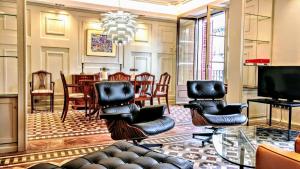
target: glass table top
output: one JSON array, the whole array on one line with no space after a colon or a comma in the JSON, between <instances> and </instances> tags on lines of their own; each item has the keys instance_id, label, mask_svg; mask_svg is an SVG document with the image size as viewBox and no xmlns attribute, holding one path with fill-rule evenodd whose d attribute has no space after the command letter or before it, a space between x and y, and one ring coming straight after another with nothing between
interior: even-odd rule
<instances>
[{"instance_id":1,"label":"glass table top","mask_svg":"<svg viewBox=\"0 0 300 169\"><path fill-rule=\"evenodd\" d=\"M246 167L255 168L255 163L256 151L258 144L256 137L259 130L256 127L252 126L248 126L246 127L231 127L223 129L218 130L213 136L213 144L218 154L224 159L232 163L237 165Z\"/></svg>"},{"instance_id":2,"label":"glass table top","mask_svg":"<svg viewBox=\"0 0 300 169\"><path fill-rule=\"evenodd\" d=\"M288 151L294 151L294 140L299 133L298 131L292 131L291 136L292 139L289 141L286 140L287 136L286 130L276 129L274 128L254 126L242 126L240 127L229 127L222 129L217 130L213 136L213 144L218 154L224 159L232 163L240 166L240 168L246 167L251 168L255 168L256 156L256 152L258 145L263 144L270 144L272 145Z\"/></svg>"}]
</instances>

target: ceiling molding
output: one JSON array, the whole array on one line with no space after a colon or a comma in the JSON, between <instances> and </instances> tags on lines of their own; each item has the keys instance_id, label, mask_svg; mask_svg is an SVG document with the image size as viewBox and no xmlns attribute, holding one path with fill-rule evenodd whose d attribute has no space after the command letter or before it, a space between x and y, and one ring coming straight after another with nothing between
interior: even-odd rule
<instances>
[{"instance_id":1,"label":"ceiling molding","mask_svg":"<svg viewBox=\"0 0 300 169\"><path fill-rule=\"evenodd\" d=\"M93 11L106 12L114 10L124 10L135 14L144 16L152 18L164 19L169 20L176 20L178 16L184 16L200 9L202 9L208 5L212 4L216 5L216 2L225 1L227 0L146 0L104 0L98 1L100 0L28 0L28 2L35 3L44 4L54 6L58 8L65 9L79 9ZM178 5L164 5L170 3L176 4ZM159 4L163 2L165 4Z\"/></svg>"}]
</instances>

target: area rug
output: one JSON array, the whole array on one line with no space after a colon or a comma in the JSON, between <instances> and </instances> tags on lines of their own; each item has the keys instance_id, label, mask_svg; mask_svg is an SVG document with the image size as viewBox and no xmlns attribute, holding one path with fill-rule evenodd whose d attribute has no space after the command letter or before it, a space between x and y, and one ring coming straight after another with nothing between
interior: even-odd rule
<instances>
[{"instance_id":1,"label":"area rug","mask_svg":"<svg viewBox=\"0 0 300 169\"><path fill-rule=\"evenodd\" d=\"M69 111L66 118L65 122L61 122L60 115L61 117L61 111L55 111L54 113L48 112L38 112L27 115L27 128L28 140L36 140L56 138L68 137L89 135L98 134L108 133L104 120L96 120L94 119L90 121L86 118L84 112L78 111ZM171 115L166 110L165 114L169 116L175 120L177 126L182 125L191 124L191 120L190 114L188 109L185 109L181 106L171 106Z\"/></svg>"},{"instance_id":2,"label":"area rug","mask_svg":"<svg viewBox=\"0 0 300 169\"><path fill-rule=\"evenodd\" d=\"M154 149L155 150L169 155L181 157L190 160L194 162L194 169L238 169L239 167L223 160L216 152L212 144L205 145L205 147L201 147L201 142L197 139L193 139L190 134L184 134L180 135L177 135L166 137L149 138L144 143L163 143L164 145L162 149L158 148ZM65 149L53 151L49 151L37 153L31 153L13 156L9 156L0 158L0 167L6 168L21 167L27 167L37 163L48 161L59 163L63 161L75 158L83 155L89 153L100 150L113 143L113 140L112 143L93 146L81 147L69 149ZM294 147L294 141L286 141L286 132L281 130L276 129L264 128L260 128L258 135L258 139L259 143L263 143L272 144L276 146L280 147L286 150L293 151ZM295 131L291 137L295 137L297 133ZM233 154L237 152L232 152Z\"/></svg>"}]
</instances>

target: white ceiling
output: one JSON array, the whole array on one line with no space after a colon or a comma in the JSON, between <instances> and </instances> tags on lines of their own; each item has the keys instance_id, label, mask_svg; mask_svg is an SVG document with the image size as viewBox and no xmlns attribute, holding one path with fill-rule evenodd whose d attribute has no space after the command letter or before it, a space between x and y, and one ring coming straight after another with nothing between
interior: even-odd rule
<instances>
[{"instance_id":1,"label":"white ceiling","mask_svg":"<svg viewBox=\"0 0 300 169\"><path fill-rule=\"evenodd\" d=\"M136 1L141 2L145 2L154 4L163 5L177 5L186 3L192 0L133 0Z\"/></svg>"},{"instance_id":2,"label":"white ceiling","mask_svg":"<svg viewBox=\"0 0 300 169\"><path fill-rule=\"evenodd\" d=\"M169 19L173 20L177 19L177 16L181 16L197 10L205 8L209 4L214 4L222 3L230 0L27 0L30 2L40 3L52 5L56 5L63 6L71 8L75 8L91 10L98 11L107 11L119 9L125 10L139 15L143 15L149 17L164 19Z\"/></svg>"}]
</instances>

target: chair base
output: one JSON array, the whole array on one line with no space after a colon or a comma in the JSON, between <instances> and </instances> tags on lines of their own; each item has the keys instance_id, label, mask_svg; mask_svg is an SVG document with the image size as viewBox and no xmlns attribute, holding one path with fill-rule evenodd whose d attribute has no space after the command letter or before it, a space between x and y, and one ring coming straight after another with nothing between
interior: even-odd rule
<instances>
[{"instance_id":1,"label":"chair base","mask_svg":"<svg viewBox=\"0 0 300 169\"><path fill-rule=\"evenodd\" d=\"M163 146L163 144L139 144L140 140L132 140L134 145L142 147L150 150L151 147L157 147L162 148Z\"/></svg>"},{"instance_id":2,"label":"chair base","mask_svg":"<svg viewBox=\"0 0 300 169\"><path fill-rule=\"evenodd\" d=\"M205 145L205 143L213 144L212 143L212 141L211 140L214 132L215 132L220 128L213 127L209 127L211 128L205 128L208 129L214 130L212 132L200 133L193 133L192 136L194 138L196 138L196 136L207 137L203 139L201 139L202 147L206 146Z\"/></svg>"}]
</instances>

